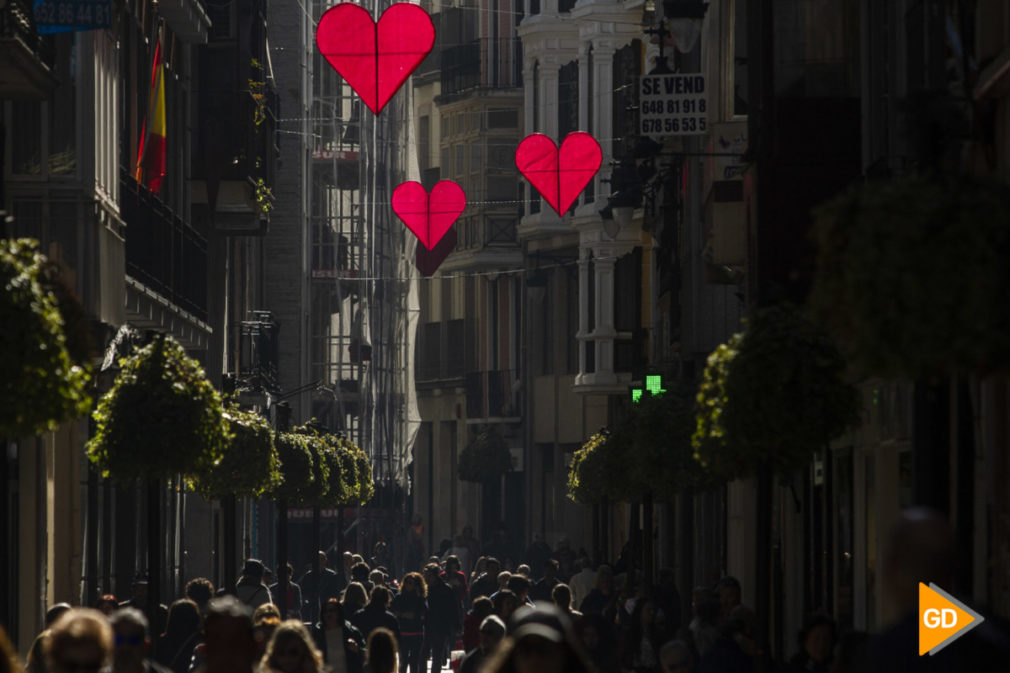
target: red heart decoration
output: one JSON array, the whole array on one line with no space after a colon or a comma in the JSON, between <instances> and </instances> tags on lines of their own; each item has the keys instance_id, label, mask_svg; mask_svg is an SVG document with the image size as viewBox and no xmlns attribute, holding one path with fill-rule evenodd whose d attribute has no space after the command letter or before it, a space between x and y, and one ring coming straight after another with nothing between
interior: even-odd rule
<instances>
[{"instance_id":1,"label":"red heart decoration","mask_svg":"<svg viewBox=\"0 0 1010 673\"><path fill-rule=\"evenodd\" d=\"M583 132L574 132L567 135L559 149L549 137L540 133L531 134L520 143L516 151L516 164L520 172L560 216L565 213L598 170L602 161L602 151L598 142L590 134Z\"/></svg>"},{"instance_id":2,"label":"red heart decoration","mask_svg":"<svg viewBox=\"0 0 1010 673\"><path fill-rule=\"evenodd\" d=\"M435 273L442 263L453 251L457 244L458 237L455 228L450 228L441 240L430 250L422 246L417 247L415 255L415 265L422 277L430 277Z\"/></svg>"},{"instance_id":3,"label":"red heart decoration","mask_svg":"<svg viewBox=\"0 0 1010 673\"><path fill-rule=\"evenodd\" d=\"M435 33L430 17L421 7L407 3L395 3L385 10L376 24L366 9L354 3L342 3L329 8L318 21L316 42L320 52L332 66L357 93L373 113L378 114L408 77L432 49Z\"/></svg>"},{"instance_id":4,"label":"red heart decoration","mask_svg":"<svg viewBox=\"0 0 1010 673\"><path fill-rule=\"evenodd\" d=\"M443 237L465 208L466 203L464 191L457 183L443 179L434 185L429 195L421 184L413 181L402 183L395 188L392 197L392 207L395 213L418 238L425 248L431 251Z\"/></svg>"}]
</instances>

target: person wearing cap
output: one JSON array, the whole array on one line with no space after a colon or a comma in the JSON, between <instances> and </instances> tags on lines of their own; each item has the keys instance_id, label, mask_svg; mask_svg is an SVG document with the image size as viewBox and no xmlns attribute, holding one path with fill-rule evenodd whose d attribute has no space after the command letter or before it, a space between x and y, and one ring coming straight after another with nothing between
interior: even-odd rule
<instances>
[{"instance_id":1,"label":"person wearing cap","mask_svg":"<svg viewBox=\"0 0 1010 673\"><path fill-rule=\"evenodd\" d=\"M505 635L505 623L495 615L488 615L482 622L479 628L479 645L467 653L463 658L460 665L460 673L478 673L485 661L495 650Z\"/></svg>"},{"instance_id":2,"label":"person wearing cap","mask_svg":"<svg viewBox=\"0 0 1010 673\"><path fill-rule=\"evenodd\" d=\"M256 559L248 559L243 566L241 577L236 586L236 597L248 606L254 609L264 604L273 602L269 588L263 582L265 571L262 562Z\"/></svg>"},{"instance_id":3,"label":"person wearing cap","mask_svg":"<svg viewBox=\"0 0 1010 673\"><path fill-rule=\"evenodd\" d=\"M482 668L482 673L590 673L594 670L567 616L554 605L543 603L533 607L523 606L514 613L509 622L509 636L505 637Z\"/></svg>"}]
</instances>

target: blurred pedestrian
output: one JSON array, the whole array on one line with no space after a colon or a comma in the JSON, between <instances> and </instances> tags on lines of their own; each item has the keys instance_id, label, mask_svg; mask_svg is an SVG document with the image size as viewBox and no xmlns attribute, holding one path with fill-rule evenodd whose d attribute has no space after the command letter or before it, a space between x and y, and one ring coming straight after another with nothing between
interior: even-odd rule
<instances>
[{"instance_id":1,"label":"blurred pedestrian","mask_svg":"<svg viewBox=\"0 0 1010 673\"><path fill-rule=\"evenodd\" d=\"M26 661L25 673L48 673L48 666L46 649L51 627L62 614L72 609L69 603L57 603L50 607L46 612L44 619L44 630L37 635L30 648Z\"/></svg>"},{"instance_id":2,"label":"blurred pedestrian","mask_svg":"<svg viewBox=\"0 0 1010 673\"><path fill-rule=\"evenodd\" d=\"M363 585L358 582L351 582L344 591L341 602L345 619L352 620L355 614L367 604L368 599L368 595Z\"/></svg>"},{"instance_id":3,"label":"blurred pedestrian","mask_svg":"<svg viewBox=\"0 0 1010 673\"><path fill-rule=\"evenodd\" d=\"M584 615L576 623L577 632L588 656L596 671L600 673L617 673L619 666L615 644L616 638L613 634L613 625L606 620L600 615Z\"/></svg>"},{"instance_id":4,"label":"blurred pedestrian","mask_svg":"<svg viewBox=\"0 0 1010 673\"><path fill-rule=\"evenodd\" d=\"M190 599L178 599L170 605L164 633L158 636L155 649L156 654L155 659L158 663L176 673L187 673L194 649L200 637L201 618L198 605Z\"/></svg>"},{"instance_id":5,"label":"blurred pedestrian","mask_svg":"<svg viewBox=\"0 0 1010 673\"><path fill-rule=\"evenodd\" d=\"M501 571L500 563L496 557L487 557L485 561L486 571L471 585L470 594L472 598L483 595L489 597L499 590L498 576Z\"/></svg>"},{"instance_id":6,"label":"blurred pedestrian","mask_svg":"<svg viewBox=\"0 0 1010 673\"><path fill-rule=\"evenodd\" d=\"M432 660L431 672L436 673L440 670L447 659L452 638L460 630L462 623L461 606L456 595L451 588L442 578L437 564L428 564L423 571L428 591L428 614L425 631L424 657Z\"/></svg>"},{"instance_id":7,"label":"blurred pedestrian","mask_svg":"<svg viewBox=\"0 0 1010 673\"><path fill-rule=\"evenodd\" d=\"M615 589L613 571L609 566L601 565L597 570L594 588L589 593L583 600L579 609L584 614L598 614L607 619L612 619L616 618L618 593Z\"/></svg>"},{"instance_id":8,"label":"blurred pedestrian","mask_svg":"<svg viewBox=\"0 0 1010 673\"><path fill-rule=\"evenodd\" d=\"M715 590L720 603L720 624L726 623L730 618L730 614L736 606L741 605L742 591L740 583L735 577L729 576L724 576L716 583Z\"/></svg>"},{"instance_id":9,"label":"blurred pedestrian","mask_svg":"<svg viewBox=\"0 0 1010 673\"><path fill-rule=\"evenodd\" d=\"M691 673L694 669L694 659L688 645L683 640L670 640L661 647L659 652L660 666L660 673Z\"/></svg>"},{"instance_id":10,"label":"blurred pedestrian","mask_svg":"<svg viewBox=\"0 0 1010 673\"><path fill-rule=\"evenodd\" d=\"M596 578L596 574L588 557L581 557L575 561L574 567L575 571L567 583L571 589L572 595L572 605L577 607L581 606L582 602L595 585Z\"/></svg>"},{"instance_id":11,"label":"blurred pedestrian","mask_svg":"<svg viewBox=\"0 0 1010 673\"><path fill-rule=\"evenodd\" d=\"M559 583L554 586L551 595L551 601L573 621L573 623L583 616L581 612L572 609L571 605L572 601L571 592L567 584Z\"/></svg>"},{"instance_id":12,"label":"blurred pedestrian","mask_svg":"<svg viewBox=\"0 0 1010 673\"><path fill-rule=\"evenodd\" d=\"M507 625L515 610L521 605L512 590L505 589L497 592L492 600L494 614L498 615Z\"/></svg>"},{"instance_id":13,"label":"blurred pedestrian","mask_svg":"<svg viewBox=\"0 0 1010 673\"><path fill-rule=\"evenodd\" d=\"M186 584L184 592L185 597L193 601L197 604L201 616L205 616L208 603L214 595L214 587L212 582L208 579L204 577L199 577L191 580Z\"/></svg>"},{"instance_id":14,"label":"blurred pedestrian","mask_svg":"<svg viewBox=\"0 0 1010 673\"><path fill-rule=\"evenodd\" d=\"M202 667L208 673L252 673L257 663L252 614L248 606L233 596L227 595L209 600L203 629L205 640L203 648L199 648L205 661Z\"/></svg>"},{"instance_id":15,"label":"blurred pedestrian","mask_svg":"<svg viewBox=\"0 0 1010 673\"><path fill-rule=\"evenodd\" d=\"M376 586L372 590L369 602L351 618L351 623L357 627L366 641L373 630L380 627L386 628L399 637L399 626L396 618L388 609L391 597L389 589L384 586Z\"/></svg>"},{"instance_id":16,"label":"blurred pedestrian","mask_svg":"<svg viewBox=\"0 0 1010 673\"><path fill-rule=\"evenodd\" d=\"M461 660L459 673L478 673L484 663L494 652L505 636L506 630L504 622L495 615L490 615L484 619L479 628L479 642L478 646L468 651Z\"/></svg>"},{"instance_id":17,"label":"blurred pedestrian","mask_svg":"<svg viewBox=\"0 0 1010 673\"><path fill-rule=\"evenodd\" d=\"M265 572L262 562L257 559L247 559L243 566L240 578L236 585L236 597L251 608L255 609L261 605L273 602L270 590L263 581Z\"/></svg>"},{"instance_id":18,"label":"blurred pedestrian","mask_svg":"<svg viewBox=\"0 0 1010 673\"><path fill-rule=\"evenodd\" d=\"M621 663L624 670L640 673L655 673L659 668L658 652L663 640L662 635L657 627L655 601L650 597L644 597L636 601L630 617L630 625L621 642Z\"/></svg>"},{"instance_id":19,"label":"blurred pedestrian","mask_svg":"<svg viewBox=\"0 0 1010 673\"><path fill-rule=\"evenodd\" d=\"M837 638L837 628L833 619L820 613L808 616L798 634L799 652L790 660L788 668L789 673L829 673L831 669L831 662Z\"/></svg>"},{"instance_id":20,"label":"blurred pedestrian","mask_svg":"<svg viewBox=\"0 0 1010 673\"><path fill-rule=\"evenodd\" d=\"M379 627L368 637L366 652L366 667L367 673L396 673L398 665L398 655L397 640L395 634L386 628Z\"/></svg>"},{"instance_id":21,"label":"blurred pedestrian","mask_svg":"<svg viewBox=\"0 0 1010 673\"><path fill-rule=\"evenodd\" d=\"M113 630L104 614L96 610L85 608L73 608L61 612L46 634L44 652L47 669L53 673L98 673L112 664L114 644Z\"/></svg>"},{"instance_id":22,"label":"blurred pedestrian","mask_svg":"<svg viewBox=\"0 0 1010 673\"><path fill-rule=\"evenodd\" d=\"M318 622L312 627L312 635L326 665L331 673L361 673L365 646L365 642L361 632L346 619L342 604L336 598L331 598L323 605Z\"/></svg>"},{"instance_id":23,"label":"blurred pedestrian","mask_svg":"<svg viewBox=\"0 0 1010 673\"><path fill-rule=\"evenodd\" d=\"M754 636L754 613L748 608L738 605L730 613L726 622L721 628L721 634L715 641L706 654L700 659L696 673L752 673L754 669L754 658L757 652Z\"/></svg>"},{"instance_id":24,"label":"blurred pedestrian","mask_svg":"<svg viewBox=\"0 0 1010 673\"><path fill-rule=\"evenodd\" d=\"M690 634L695 656L699 659L705 655L720 634L718 625L721 612L721 606L719 600L714 591L705 587L697 587L694 591L692 597L692 606L693 616L689 626Z\"/></svg>"},{"instance_id":25,"label":"blurred pedestrian","mask_svg":"<svg viewBox=\"0 0 1010 673\"><path fill-rule=\"evenodd\" d=\"M463 621L463 633L462 637L464 650L468 652L479 645L479 628L485 618L493 613L494 607L491 599L485 596L481 596L476 598L473 602L472 608L465 614Z\"/></svg>"},{"instance_id":26,"label":"blurred pedestrian","mask_svg":"<svg viewBox=\"0 0 1010 673\"><path fill-rule=\"evenodd\" d=\"M284 619L302 619L302 611L303 597L300 585L293 581L294 570L291 563L287 563L283 568L279 569L280 574L277 582L269 586L270 591L274 601L282 611ZM282 586L286 581L286 593Z\"/></svg>"},{"instance_id":27,"label":"blurred pedestrian","mask_svg":"<svg viewBox=\"0 0 1010 673\"><path fill-rule=\"evenodd\" d=\"M133 607L139 610L146 615L149 613L148 606L149 600L149 583L146 574L141 574L136 576L131 585L131 597L127 600L120 603L119 607ZM153 633L163 633L168 611L166 604L159 603L156 613L154 623L150 624L150 628Z\"/></svg>"},{"instance_id":28,"label":"blurred pedestrian","mask_svg":"<svg viewBox=\"0 0 1010 673\"><path fill-rule=\"evenodd\" d=\"M98 600L95 605L95 608L104 614L108 617L119 608L119 602L113 594L103 594Z\"/></svg>"},{"instance_id":29,"label":"blurred pedestrian","mask_svg":"<svg viewBox=\"0 0 1010 673\"><path fill-rule=\"evenodd\" d=\"M260 661L265 653L274 632L281 622L279 609L273 603L267 603L256 608L253 613L253 630L255 646L255 660Z\"/></svg>"},{"instance_id":30,"label":"blurred pedestrian","mask_svg":"<svg viewBox=\"0 0 1010 673\"><path fill-rule=\"evenodd\" d=\"M593 668L567 617L551 604L542 603L534 607L525 606L516 611L509 624L508 635L497 648L483 668L484 673L591 673Z\"/></svg>"},{"instance_id":31,"label":"blurred pedestrian","mask_svg":"<svg viewBox=\"0 0 1010 673\"><path fill-rule=\"evenodd\" d=\"M543 562L542 573L541 579L530 588L529 597L533 602L540 601L551 601L551 593L554 588L559 582L557 577L558 571L558 562L550 558Z\"/></svg>"},{"instance_id":32,"label":"blurred pedestrian","mask_svg":"<svg viewBox=\"0 0 1010 673\"><path fill-rule=\"evenodd\" d=\"M328 568L328 557L325 551L319 550L317 554L315 567L304 574L298 581L304 601L302 612L305 616L317 615L321 605L331 598L339 597L341 590L340 580L335 572Z\"/></svg>"},{"instance_id":33,"label":"blurred pedestrian","mask_svg":"<svg viewBox=\"0 0 1010 673\"><path fill-rule=\"evenodd\" d=\"M323 673L323 663L321 655L304 625L299 620L285 620L276 628L260 663L260 673Z\"/></svg>"},{"instance_id":34,"label":"blurred pedestrian","mask_svg":"<svg viewBox=\"0 0 1010 673\"><path fill-rule=\"evenodd\" d=\"M120 608L109 619L114 635L114 651L112 673L167 673L168 669L147 657L151 650L151 640L148 618L137 608Z\"/></svg>"},{"instance_id":35,"label":"blurred pedestrian","mask_svg":"<svg viewBox=\"0 0 1010 673\"><path fill-rule=\"evenodd\" d=\"M462 572L460 559L454 555L449 555L445 562L445 569L439 574L442 578L453 590L459 601L461 606L467 605L468 589L468 585L465 574Z\"/></svg>"},{"instance_id":36,"label":"blurred pedestrian","mask_svg":"<svg viewBox=\"0 0 1010 673\"><path fill-rule=\"evenodd\" d=\"M400 669L402 673L410 666L410 673L424 673L422 666L422 649L428 610L427 601L427 586L422 575L416 572L410 572L403 576L400 587L400 592L393 600L389 609L397 619L400 629Z\"/></svg>"}]
</instances>

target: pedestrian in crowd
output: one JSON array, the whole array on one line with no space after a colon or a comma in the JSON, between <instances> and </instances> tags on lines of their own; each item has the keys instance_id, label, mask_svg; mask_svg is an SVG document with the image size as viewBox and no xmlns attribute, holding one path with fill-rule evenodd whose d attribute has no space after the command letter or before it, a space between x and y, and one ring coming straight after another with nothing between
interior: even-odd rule
<instances>
[{"instance_id":1,"label":"pedestrian in crowd","mask_svg":"<svg viewBox=\"0 0 1010 673\"><path fill-rule=\"evenodd\" d=\"M570 589L568 585L563 583L558 583L553 588L551 594L551 601L574 622L583 616L581 612L572 609L572 598Z\"/></svg>"},{"instance_id":2,"label":"pedestrian in crowd","mask_svg":"<svg viewBox=\"0 0 1010 673\"><path fill-rule=\"evenodd\" d=\"M447 565L450 558L455 558L460 571L464 573L464 581L473 559L470 555L470 550L464 541L462 535L457 535L452 538L452 545L444 558L443 566Z\"/></svg>"},{"instance_id":3,"label":"pedestrian in crowd","mask_svg":"<svg viewBox=\"0 0 1010 673\"><path fill-rule=\"evenodd\" d=\"M256 645L255 660L260 661L265 653L274 632L281 622L279 609L272 602L258 607L253 611L253 626L254 640Z\"/></svg>"},{"instance_id":4,"label":"pedestrian in crowd","mask_svg":"<svg viewBox=\"0 0 1010 673\"><path fill-rule=\"evenodd\" d=\"M500 644L482 669L484 673L592 673L593 668L567 617L551 604L542 603L535 607L523 607L516 611L509 624L508 635Z\"/></svg>"},{"instance_id":5,"label":"pedestrian in crowd","mask_svg":"<svg viewBox=\"0 0 1010 673\"><path fill-rule=\"evenodd\" d=\"M373 588L367 605L356 613L351 619L352 624L357 627L366 641L373 630L380 627L386 628L399 637L399 627L396 618L388 609L391 598L389 589L381 585Z\"/></svg>"},{"instance_id":6,"label":"pedestrian in crowd","mask_svg":"<svg viewBox=\"0 0 1010 673\"><path fill-rule=\"evenodd\" d=\"M201 615L205 617L208 603L214 595L214 587L212 582L208 579L204 577L199 577L191 580L186 584L184 592L186 597L196 603Z\"/></svg>"},{"instance_id":7,"label":"pedestrian in crowd","mask_svg":"<svg viewBox=\"0 0 1010 673\"><path fill-rule=\"evenodd\" d=\"M486 571L487 561L487 557L483 556L478 557L470 574L468 582L473 592L476 588L476 584L479 579ZM477 595L470 594L474 597Z\"/></svg>"},{"instance_id":8,"label":"pedestrian in crowd","mask_svg":"<svg viewBox=\"0 0 1010 673\"><path fill-rule=\"evenodd\" d=\"M318 614L321 605L330 598L339 597L341 589L339 579L336 573L328 568L328 558L325 551L319 550L317 554L315 567L304 574L298 581L303 595L303 604L302 613L307 616Z\"/></svg>"},{"instance_id":9,"label":"pedestrian in crowd","mask_svg":"<svg viewBox=\"0 0 1010 673\"><path fill-rule=\"evenodd\" d=\"M119 608L119 602L113 594L103 594L98 600L95 605L95 608L104 614L108 617Z\"/></svg>"},{"instance_id":10,"label":"pedestrian in crowd","mask_svg":"<svg viewBox=\"0 0 1010 673\"><path fill-rule=\"evenodd\" d=\"M730 613L726 622L721 628L721 633L706 654L700 659L696 673L751 673L755 670L754 661L757 649L754 637L754 613L748 608L738 604Z\"/></svg>"},{"instance_id":11,"label":"pedestrian in crowd","mask_svg":"<svg viewBox=\"0 0 1010 673\"><path fill-rule=\"evenodd\" d=\"M494 614L498 615L507 625L513 613L518 608L520 604L514 593L508 589L497 592L492 600Z\"/></svg>"},{"instance_id":12,"label":"pedestrian in crowd","mask_svg":"<svg viewBox=\"0 0 1010 673\"><path fill-rule=\"evenodd\" d=\"M508 582L513 576L515 574L508 570L503 570L498 573L497 579L498 587L497 592L508 588ZM491 594L492 600L495 594Z\"/></svg>"},{"instance_id":13,"label":"pedestrian in crowd","mask_svg":"<svg viewBox=\"0 0 1010 673\"><path fill-rule=\"evenodd\" d=\"M558 541L558 545L553 555L558 563L557 573L560 580L567 582L575 571L574 566L576 557L575 553L571 548L569 538L565 535L561 535Z\"/></svg>"},{"instance_id":14,"label":"pedestrian in crowd","mask_svg":"<svg viewBox=\"0 0 1010 673\"><path fill-rule=\"evenodd\" d=\"M25 673L48 673L48 665L45 650L52 625L66 612L72 609L69 603L62 602L53 605L47 611L44 618L44 630L38 634L30 647L25 669Z\"/></svg>"},{"instance_id":15,"label":"pedestrian in crowd","mask_svg":"<svg viewBox=\"0 0 1010 673\"><path fill-rule=\"evenodd\" d=\"M117 610L109 619L114 635L114 645L112 673L167 673L168 669L147 657L151 649L151 639L148 619L139 609L128 607Z\"/></svg>"},{"instance_id":16,"label":"pedestrian in crowd","mask_svg":"<svg viewBox=\"0 0 1010 673\"><path fill-rule=\"evenodd\" d=\"M380 540L375 543L373 550L373 554L371 560L371 565L374 569L380 566L390 570L393 566L393 559L388 544L384 541Z\"/></svg>"},{"instance_id":17,"label":"pedestrian in crowd","mask_svg":"<svg viewBox=\"0 0 1010 673\"><path fill-rule=\"evenodd\" d=\"M518 574L524 577L530 581L532 576L531 571L529 564L521 563L516 569L514 574Z\"/></svg>"},{"instance_id":18,"label":"pedestrian in crowd","mask_svg":"<svg viewBox=\"0 0 1010 673\"><path fill-rule=\"evenodd\" d=\"M801 650L790 660L788 668L789 673L831 673L831 663L837 638L837 628L833 619L823 614L815 614L807 617L798 635L798 644Z\"/></svg>"},{"instance_id":19,"label":"pedestrian in crowd","mask_svg":"<svg viewBox=\"0 0 1010 673\"><path fill-rule=\"evenodd\" d=\"M194 658L195 669L211 673L252 673L257 662L252 613L249 607L233 596L228 595L211 599L208 603L204 624L204 643L202 648L198 646ZM196 664L202 659L202 663Z\"/></svg>"},{"instance_id":20,"label":"pedestrian in crowd","mask_svg":"<svg viewBox=\"0 0 1010 673\"><path fill-rule=\"evenodd\" d=\"M468 585L465 574L462 570L460 559L454 555L450 555L446 559L444 569L440 574L442 578L453 590L462 606L467 604L468 590Z\"/></svg>"},{"instance_id":21,"label":"pedestrian in crowd","mask_svg":"<svg viewBox=\"0 0 1010 673\"><path fill-rule=\"evenodd\" d=\"M286 620L276 627L260 663L260 673L322 673L323 669L322 657L305 627L299 620Z\"/></svg>"},{"instance_id":22,"label":"pedestrian in crowd","mask_svg":"<svg viewBox=\"0 0 1010 673\"><path fill-rule=\"evenodd\" d=\"M484 596L491 597L495 592L499 590L498 576L501 571L500 563L496 557L486 557L485 562L486 571L471 584L470 597Z\"/></svg>"},{"instance_id":23,"label":"pedestrian in crowd","mask_svg":"<svg viewBox=\"0 0 1010 673\"><path fill-rule=\"evenodd\" d=\"M146 615L148 611L149 583L146 575L142 574L135 577L131 585L131 597L127 600L120 603L119 607L132 607L136 608ZM160 603L156 612L155 623L150 625L153 632L158 633L163 632L167 616L168 609L166 605Z\"/></svg>"},{"instance_id":24,"label":"pedestrian in crowd","mask_svg":"<svg viewBox=\"0 0 1010 673\"><path fill-rule=\"evenodd\" d=\"M485 596L479 596L473 602L471 609L464 615L463 624L463 633L462 637L464 650L469 651L478 646L480 638L479 633L479 628L485 618L493 613L494 607L491 599Z\"/></svg>"},{"instance_id":25,"label":"pedestrian in crowd","mask_svg":"<svg viewBox=\"0 0 1010 673\"><path fill-rule=\"evenodd\" d=\"M424 657L432 660L431 672L436 673L440 670L447 659L451 643L462 624L461 605L451 587L441 578L439 565L431 563L424 568L424 576L428 592L428 613L425 632Z\"/></svg>"},{"instance_id":26,"label":"pedestrian in crowd","mask_svg":"<svg viewBox=\"0 0 1010 673\"><path fill-rule=\"evenodd\" d=\"M365 589L369 596L373 587L374 589L374 584L370 581L369 576L371 571L368 565L362 561L358 561L352 566L351 573L352 581L359 582Z\"/></svg>"},{"instance_id":27,"label":"pedestrian in crowd","mask_svg":"<svg viewBox=\"0 0 1010 673\"><path fill-rule=\"evenodd\" d=\"M256 559L247 559L243 566L240 578L236 585L236 595L238 599L253 609L267 603L273 602L270 590L263 581L265 570L262 562Z\"/></svg>"},{"instance_id":28,"label":"pedestrian in crowd","mask_svg":"<svg viewBox=\"0 0 1010 673\"><path fill-rule=\"evenodd\" d=\"M351 582L344 591L341 601L345 618L351 620L357 612L365 606L368 600L368 595L363 584L356 582Z\"/></svg>"},{"instance_id":29,"label":"pedestrian in crowd","mask_svg":"<svg viewBox=\"0 0 1010 673\"><path fill-rule=\"evenodd\" d=\"M479 642L478 646L469 650L462 659L459 673L478 673L484 663L504 638L506 631L505 623L495 615L488 615L482 622L479 628Z\"/></svg>"},{"instance_id":30,"label":"pedestrian in crowd","mask_svg":"<svg viewBox=\"0 0 1010 673\"><path fill-rule=\"evenodd\" d=\"M688 645L683 640L670 640L661 647L659 652L660 668L660 673L691 673L694 669L694 658Z\"/></svg>"},{"instance_id":31,"label":"pedestrian in crowd","mask_svg":"<svg viewBox=\"0 0 1010 673\"><path fill-rule=\"evenodd\" d=\"M424 673L422 667L422 649L428 610L427 601L427 586L422 575L416 571L405 574L401 582L401 590L391 603L390 610L397 619L400 629L399 649L401 654L400 669L402 673L410 666L410 673Z\"/></svg>"},{"instance_id":32,"label":"pedestrian in crowd","mask_svg":"<svg viewBox=\"0 0 1010 673\"><path fill-rule=\"evenodd\" d=\"M681 609L681 596L676 586L675 574L672 568L662 568L659 572L655 590L655 595L657 611L657 619L662 629L667 633L672 635L677 633L682 626Z\"/></svg>"},{"instance_id":33,"label":"pedestrian in crowd","mask_svg":"<svg viewBox=\"0 0 1010 673\"><path fill-rule=\"evenodd\" d=\"M300 585L292 581L294 570L291 563L287 563L283 568L278 570L281 574L277 582L270 585L269 589L274 600L283 613L283 618L302 620L302 611L303 599ZM285 593L282 588L282 584L285 580L288 585Z\"/></svg>"},{"instance_id":34,"label":"pedestrian in crowd","mask_svg":"<svg viewBox=\"0 0 1010 673\"><path fill-rule=\"evenodd\" d=\"M373 588L379 586L387 586L387 577L382 569L376 568L371 570L368 576L368 581Z\"/></svg>"},{"instance_id":35,"label":"pedestrian in crowd","mask_svg":"<svg viewBox=\"0 0 1010 673\"><path fill-rule=\"evenodd\" d=\"M517 604L520 605L526 604L532 606L533 602L529 598L529 593L531 585L530 580L526 576L519 574L513 574L508 580L506 587L516 596Z\"/></svg>"},{"instance_id":36,"label":"pedestrian in crowd","mask_svg":"<svg viewBox=\"0 0 1010 673\"><path fill-rule=\"evenodd\" d=\"M715 588L720 604L720 624L724 624L730 618L729 616L733 609L740 605L742 593L740 583L735 577L729 576L723 576L717 583Z\"/></svg>"},{"instance_id":37,"label":"pedestrian in crowd","mask_svg":"<svg viewBox=\"0 0 1010 673\"><path fill-rule=\"evenodd\" d=\"M473 526L466 524L462 530L462 541L469 551L469 559L473 561L481 556L482 552L480 543L474 534ZM470 568L465 568L463 572L469 572Z\"/></svg>"},{"instance_id":38,"label":"pedestrian in crowd","mask_svg":"<svg viewBox=\"0 0 1010 673\"><path fill-rule=\"evenodd\" d=\"M61 612L47 631L43 655L46 667L52 673L97 673L112 664L114 645L114 636L112 628L104 614L96 610L85 608L71 608Z\"/></svg>"},{"instance_id":39,"label":"pedestrian in crowd","mask_svg":"<svg viewBox=\"0 0 1010 673\"><path fill-rule=\"evenodd\" d=\"M613 633L613 625L606 620L600 615L584 615L576 623L580 639L592 664L599 673L618 673L618 667L617 649L614 645L616 638Z\"/></svg>"},{"instance_id":40,"label":"pedestrian in crowd","mask_svg":"<svg viewBox=\"0 0 1010 673\"><path fill-rule=\"evenodd\" d=\"M636 601L630 617L630 625L622 639L620 656L623 670L641 673L655 673L659 667L658 652L663 640L662 636L656 624L656 615L655 602L651 597L643 597Z\"/></svg>"},{"instance_id":41,"label":"pedestrian in crowd","mask_svg":"<svg viewBox=\"0 0 1010 673\"><path fill-rule=\"evenodd\" d=\"M387 629L379 627L368 637L366 652L366 665L367 673L396 673L398 664L398 655L397 640L395 634Z\"/></svg>"},{"instance_id":42,"label":"pedestrian in crowd","mask_svg":"<svg viewBox=\"0 0 1010 673\"><path fill-rule=\"evenodd\" d=\"M574 569L574 573L569 579L568 584L571 589L573 606L581 606L582 602L595 585L596 573L588 557L583 556L575 561Z\"/></svg>"},{"instance_id":43,"label":"pedestrian in crowd","mask_svg":"<svg viewBox=\"0 0 1010 673\"><path fill-rule=\"evenodd\" d=\"M351 569L354 564L354 555L349 551L344 550L341 559L341 563L338 575L343 587L345 587L351 580Z\"/></svg>"},{"instance_id":44,"label":"pedestrian in crowd","mask_svg":"<svg viewBox=\"0 0 1010 673\"><path fill-rule=\"evenodd\" d=\"M312 627L312 636L326 666L331 673L362 673L362 660L365 646L365 642L361 632L346 619L341 603L336 598L329 598L319 614L319 621Z\"/></svg>"},{"instance_id":45,"label":"pedestrian in crowd","mask_svg":"<svg viewBox=\"0 0 1010 673\"><path fill-rule=\"evenodd\" d=\"M689 626L689 630L695 657L700 660L708 651L719 636L719 622L721 611L721 606L718 598L714 591L705 587L698 587L693 591L692 606L693 616Z\"/></svg>"},{"instance_id":46,"label":"pedestrian in crowd","mask_svg":"<svg viewBox=\"0 0 1010 673\"><path fill-rule=\"evenodd\" d=\"M200 637L201 618L199 608L194 601L183 598L175 601L170 605L164 633L158 636L155 649L156 654L155 659L160 665L176 673L187 673L192 657L193 652Z\"/></svg>"},{"instance_id":47,"label":"pedestrian in crowd","mask_svg":"<svg viewBox=\"0 0 1010 673\"><path fill-rule=\"evenodd\" d=\"M559 566L557 561L549 558L543 562L542 577L531 588L529 592L529 598L533 601L551 601L552 590L559 582L557 575Z\"/></svg>"},{"instance_id":48,"label":"pedestrian in crowd","mask_svg":"<svg viewBox=\"0 0 1010 673\"><path fill-rule=\"evenodd\" d=\"M613 620L616 616L618 594L614 586L614 578L612 569L606 565L601 565L597 570L594 587L583 600L579 608L583 614L598 614Z\"/></svg>"}]
</instances>

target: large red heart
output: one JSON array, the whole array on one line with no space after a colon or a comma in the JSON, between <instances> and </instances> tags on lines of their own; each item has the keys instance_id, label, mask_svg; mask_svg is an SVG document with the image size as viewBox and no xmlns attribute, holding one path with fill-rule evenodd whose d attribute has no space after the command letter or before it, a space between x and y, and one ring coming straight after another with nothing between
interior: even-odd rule
<instances>
[{"instance_id":1,"label":"large red heart","mask_svg":"<svg viewBox=\"0 0 1010 673\"><path fill-rule=\"evenodd\" d=\"M413 181L402 183L395 188L392 197L392 208L397 215L418 238L425 248L431 251L443 237L465 208L466 203L464 191L456 182L443 180L434 185L429 195L421 184Z\"/></svg>"},{"instance_id":2,"label":"large red heart","mask_svg":"<svg viewBox=\"0 0 1010 673\"><path fill-rule=\"evenodd\" d=\"M565 213L598 170L602 160L602 152L599 144L590 134L583 132L574 132L567 135L559 149L547 135L536 133L527 136L518 146L515 157L519 171L560 215Z\"/></svg>"},{"instance_id":3,"label":"large red heart","mask_svg":"<svg viewBox=\"0 0 1010 673\"><path fill-rule=\"evenodd\" d=\"M407 3L394 4L384 11L376 25L367 10L354 3L342 3L332 7L323 14L317 26L316 41L320 52L332 66L357 93L374 114L378 114L416 67L422 62L433 46L435 33L430 17L421 7Z\"/></svg>"},{"instance_id":4,"label":"large red heart","mask_svg":"<svg viewBox=\"0 0 1010 673\"><path fill-rule=\"evenodd\" d=\"M423 246L418 246L415 253L415 265L422 277L430 277L435 273L442 263L454 250L458 241L456 230L451 227L441 240L430 251Z\"/></svg>"}]
</instances>

